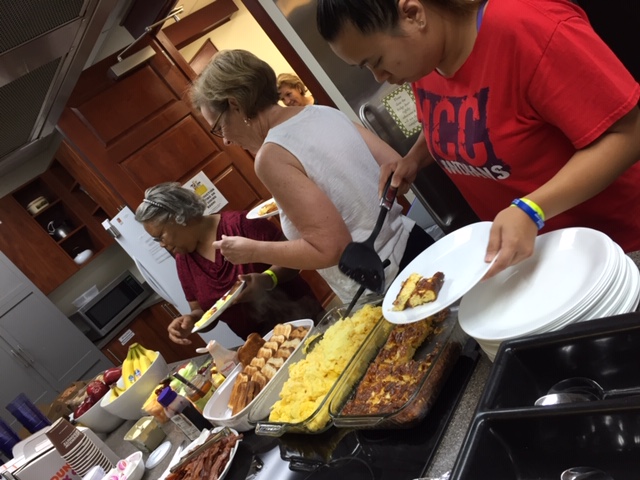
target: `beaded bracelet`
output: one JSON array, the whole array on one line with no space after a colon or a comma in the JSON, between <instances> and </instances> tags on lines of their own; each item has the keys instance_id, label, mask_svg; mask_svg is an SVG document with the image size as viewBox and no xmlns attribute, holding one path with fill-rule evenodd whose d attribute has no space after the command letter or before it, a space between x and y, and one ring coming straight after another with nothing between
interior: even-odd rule
<instances>
[{"instance_id":1,"label":"beaded bracelet","mask_svg":"<svg viewBox=\"0 0 640 480\"><path fill-rule=\"evenodd\" d=\"M268 290L270 290L274 289L278 284L278 278L276 274L270 269L268 269L262 272L262 273L266 274L272 279L273 283L273 285L271 289Z\"/></svg>"},{"instance_id":2,"label":"beaded bracelet","mask_svg":"<svg viewBox=\"0 0 640 480\"><path fill-rule=\"evenodd\" d=\"M545 223L544 218L544 214L541 208L535 203L528 199L521 198L517 198L512 201L511 205L519 208L530 217L533 222L537 225L538 230L542 229Z\"/></svg>"}]
</instances>

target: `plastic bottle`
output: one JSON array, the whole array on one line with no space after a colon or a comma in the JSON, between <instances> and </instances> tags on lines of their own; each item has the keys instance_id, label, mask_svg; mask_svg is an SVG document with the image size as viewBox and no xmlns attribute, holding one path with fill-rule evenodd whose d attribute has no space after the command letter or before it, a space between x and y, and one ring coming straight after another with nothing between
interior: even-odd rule
<instances>
[{"instance_id":1,"label":"plastic bottle","mask_svg":"<svg viewBox=\"0 0 640 480\"><path fill-rule=\"evenodd\" d=\"M164 408L167 415L183 432L190 440L194 440L198 438L202 430L210 428L213 426L197 409L188 399L178 394L169 387L165 387L158 396L157 400Z\"/></svg>"},{"instance_id":2,"label":"plastic bottle","mask_svg":"<svg viewBox=\"0 0 640 480\"><path fill-rule=\"evenodd\" d=\"M195 406L200 412L203 412L205 406L215 389L213 386L209 369L206 367L202 373L198 373L191 379L190 383L199 389L195 390L188 386L185 388L187 397Z\"/></svg>"},{"instance_id":3,"label":"plastic bottle","mask_svg":"<svg viewBox=\"0 0 640 480\"><path fill-rule=\"evenodd\" d=\"M237 352L227 349L212 339L208 344L206 348L209 353L213 358L218 371L220 373L226 377L228 376L238 363L238 359Z\"/></svg>"}]
</instances>

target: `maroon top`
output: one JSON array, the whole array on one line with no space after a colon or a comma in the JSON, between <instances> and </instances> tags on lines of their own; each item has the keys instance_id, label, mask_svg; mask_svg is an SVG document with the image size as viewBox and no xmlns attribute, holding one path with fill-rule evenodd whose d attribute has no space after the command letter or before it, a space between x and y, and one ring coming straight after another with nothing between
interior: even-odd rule
<instances>
[{"instance_id":1,"label":"maroon top","mask_svg":"<svg viewBox=\"0 0 640 480\"><path fill-rule=\"evenodd\" d=\"M239 336L245 339L251 332L257 332L262 335L268 332L278 323L305 318L315 319L317 314L323 309L313 295L309 286L299 275L291 281L280 284L257 302L230 305L218 318L226 323ZM235 284L239 274L260 273L271 266L258 263L235 265L225 260L217 251L214 263L194 251L188 254L177 254L176 259L178 275L187 300L190 302L197 301L205 312ZM223 235L232 236L241 236L252 239L266 241L278 241L282 239L282 233L278 227L270 221L265 219L247 220L245 212L221 212L218 226L217 239Z\"/></svg>"}]
</instances>

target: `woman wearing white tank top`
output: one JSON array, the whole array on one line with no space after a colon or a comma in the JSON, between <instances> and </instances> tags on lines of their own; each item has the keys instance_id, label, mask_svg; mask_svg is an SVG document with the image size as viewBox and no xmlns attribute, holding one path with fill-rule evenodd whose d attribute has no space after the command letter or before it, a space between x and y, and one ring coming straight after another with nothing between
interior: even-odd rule
<instances>
[{"instance_id":1,"label":"woman wearing white tank top","mask_svg":"<svg viewBox=\"0 0 640 480\"><path fill-rule=\"evenodd\" d=\"M191 93L192 101L212 127L211 133L224 138L225 143L238 145L254 154L256 174L272 194L280 210L282 228L287 240L283 242L262 242L240 237L224 236L214 244L225 258L232 263L258 263L273 264L294 269L317 270L343 302L350 301L359 286L337 269L338 261L347 244L353 241L364 241L371 233L379 211L378 182L380 164L399 160L400 156L377 136L350 121L342 112L332 108L319 106L280 107L275 73L268 64L243 49L218 52L193 86ZM396 204L390 211L375 244L376 250L382 259L389 259L391 263L385 271L388 285L402 268L434 240L401 213L401 207Z\"/></svg>"}]
</instances>

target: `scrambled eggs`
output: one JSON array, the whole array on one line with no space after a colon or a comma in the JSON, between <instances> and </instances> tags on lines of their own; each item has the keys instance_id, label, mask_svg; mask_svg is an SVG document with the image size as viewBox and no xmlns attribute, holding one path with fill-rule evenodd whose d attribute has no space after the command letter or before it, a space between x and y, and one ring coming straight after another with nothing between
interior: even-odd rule
<instances>
[{"instance_id":1,"label":"scrambled eggs","mask_svg":"<svg viewBox=\"0 0 640 480\"><path fill-rule=\"evenodd\" d=\"M314 349L303 359L289 366L289 378L285 383L280 393L280 399L274 405L269 418L271 422L292 423L299 423L307 419L322 405L322 409L309 422L307 426L312 431L321 430L329 420L329 402L323 401L351 359L360 347L369 333L381 318L382 308L366 305L352 316L338 321L327 330Z\"/></svg>"}]
</instances>

